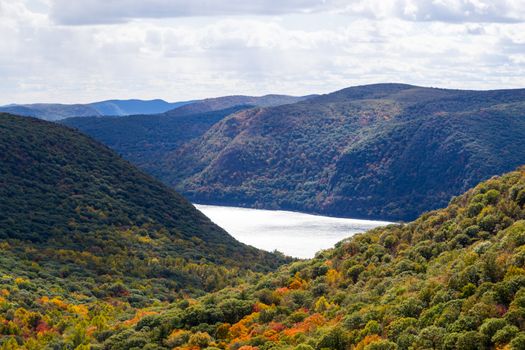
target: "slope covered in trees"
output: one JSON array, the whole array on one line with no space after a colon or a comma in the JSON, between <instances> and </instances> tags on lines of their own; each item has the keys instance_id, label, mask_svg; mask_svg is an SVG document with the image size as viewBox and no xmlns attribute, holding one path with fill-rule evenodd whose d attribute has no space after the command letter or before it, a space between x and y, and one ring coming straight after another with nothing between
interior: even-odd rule
<instances>
[{"instance_id":1,"label":"slope covered in trees","mask_svg":"<svg viewBox=\"0 0 525 350\"><path fill-rule=\"evenodd\" d=\"M4 106L0 106L0 112L33 117L51 121L55 121L73 117L110 116L120 116L138 114L153 114L162 113L193 102L191 101L170 103L163 100L141 100L134 99L130 100L109 100L85 104L55 104L51 103L31 104L15 104Z\"/></svg>"},{"instance_id":2,"label":"slope covered in trees","mask_svg":"<svg viewBox=\"0 0 525 350\"><path fill-rule=\"evenodd\" d=\"M238 242L198 211L180 195L134 167L107 148L79 133L63 126L31 118L0 114L0 263L0 335L12 335L25 338L37 335L39 325L51 331L51 339L74 331L61 322L88 311L88 307L113 308L112 317L134 311L136 307L174 300L184 295L197 295L233 284L242 274L271 270L288 260L279 255L261 251ZM54 307L65 314L50 315Z\"/></svg>"},{"instance_id":3,"label":"slope covered in trees","mask_svg":"<svg viewBox=\"0 0 525 350\"><path fill-rule=\"evenodd\" d=\"M101 115L96 109L89 105L77 104L68 105L64 104L51 104L43 103L42 104L14 105L0 106L0 112L32 117L53 121L75 116L81 117Z\"/></svg>"},{"instance_id":4,"label":"slope covered in trees","mask_svg":"<svg viewBox=\"0 0 525 350\"><path fill-rule=\"evenodd\" d=\"M309 99L316 95L302 96L298 96L300 97L284 95L271 94L258 97L240 95L226 96L199 100L194 102L170 111L169 115L174 116L180 116L222 110L238 106L246 106L269 107L284 105L298 102Z\"/></svg>"},{"instance_id":5,"label":"slope covered in trees","mask_svg":"<svg viewBox=\"0 0 525 350\"><path fill-rule=\"evenodd\" d=\"M149 115L136 115L120 118L103 118L99 117L83 118L70 118L60 121L66 125L78 129L115 150L124 157L156 177L164 176L162 167L158 165L159 159L176 150L185 143L202 135L216 123L227 116L236 112L257 106L273 106L296 102L308 98L280 95L267 95L262 97L240 96L230 96L193 101L177 108L161 114Z\"/></svg>"},{"instance_id":6,"label":"slope covered in trees","mask_svg":"<svg viewBox=\"0 0 525 350\"><path fill-rule=\"evenodd\" d=\"M250 106L241 105L221 110L185 115L178 115L178 109L162 114L152 115L137 115L118 118L90 117L69 118L60 122L66 125L78 129L115 150L126 159L153 175L158 177L162 176L163 169L158 166L158 161L166 154L173 152L185 143L204 134L209 128L222 119L231 114L244 109L250 108Z\"/></svg>"},{"instance_id":7,"label":"slope covered in trees","mask_svg":"<svg viewBox=\"0 0 525 350\"><path fill-rule=\"evenodd\" d=\"M104 349L221 349L254 350L284 349L297 350L328 349L335 350L358 349L374 350L393 349L523 349L525 345L525 167L508 174L490 179L451 201L447 208L427 213L411 223L378 228L342 241L333 249L319 252L314 259L287 265L277 272L197 299L187 299L165 307L143 309L143 316L124 321L125 327L112 327L100 347Z\"/></svg>"},{"instance_id":8,"label":"slope covered in trees","mask_svg":"<svg viewBox=\"0 0 525 350\"><path fill-rule=\"evenodd\" d=\"M130 99L128 100L108 100L84 104L65 104L51 103L29 104L13 104L4 106L0 106L0 112L33 117L46 120L53 121L77 117L108 116L148 115L165 113L172 110L178 110L172 115L185 115L208 112L216 110L225 109L243 105L264 106L274 106L301 101L309 97L298 97L282 95L266 95L261 97L247 96L229 96L190 101L172 102L167 102L161 99L149 100Z\"/></svg>"},{"instance_id":9,"label":"slope covered in trees","mask_svg":"<svg viewBox=\"0 0 525 350\"><path fill-rule=\"evenodd\" d=\"M525 90L468 91L425 88L399 84L380 84L350 88L297 103L274 107L245 110L224 118L200 137L166 154L149 171L196 202L305 211L340 216L394 220L410 220L423 212L446 204L452 196L491 176L511 170L525 162Z\"/></svg>"}]
</instances>

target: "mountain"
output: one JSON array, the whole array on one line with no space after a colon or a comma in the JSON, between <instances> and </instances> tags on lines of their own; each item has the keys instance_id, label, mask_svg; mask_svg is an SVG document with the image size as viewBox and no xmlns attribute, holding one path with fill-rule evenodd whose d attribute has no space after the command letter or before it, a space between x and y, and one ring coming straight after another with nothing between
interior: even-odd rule
<instances>
[{"instance_id":1,"label":"mountain","mask_svg":"<svg viewBox=\"0 0 525 350\"><path fill-rule=\"evenodd\" d=\"M67 118L80 117L142 115L159 114L174 110L178 110L171 115L187 115L225 109L243 105L264 106L273 106L300 101L308 98L312 96L297 97L282 95L268 95L260 97L242 96L230 96L191 101L175 102L171 103L160 99L150 100L141 100L137 99L123 100L109 100L85 104L75 104L71 105L65 104L13 104L4 106L0 106L0 112L34 117L50 121L55 121Z\"/></svg>"},{"instance_id":2,"label":"mountain","mask_svg":"<svg viewBox=\"0 0 525 350\"><path fill-rule=\"evenodd\" d=\"M400 84L379 84L349 88L296 103L273 107L256 108L240 111L219 121L202 135L157 159L148 171L197 203L242 206L303 211L328 215L389 220L411 220L423 212L445 205L449 200L480 181L513 169L525 161L525 89L485 91L469 91L426 88Z\"/></svg>"},{"instance_id":3,"label":"mountain","mask_svg":"<svg viewBox=\"0 0 525 350\"><path fill-rule=\"evenodd\" d=\"M172 116L181 116L227 109L238 106L250 106L267 107L284 105L306 100L317 95L299 96L301 97L271 94L258 97L239 95L227 96L200 100L175 109L169 113Z\"/></svg>"},{"instance_id":4,"label":"mountain","mask_svg":"<svg viewBox=\"0 0 525 350\"><path fill-rule=\"evenodd\" d=\"M38 118L50 121L54 121L74 116L83 117L101 115L96 109L89 105L77 104L70 105L62 104L28 104L24 105L16 105L0 106L0 112L8 113Z\"/></svg>"},{"instance_id":5,"label":"mountain","mask_svg":"<svg viewBox=\"0 0 525 350\"><path fill-rule=\"evenodd\" d=\"M92 103L88 105L97 110L98 114L105 116L120 116L142 114L155 114L162 113L192 103L192 101L170 103L160 99L150 100L143 100L131 99L129 100L110 100ZM75 115L70 116L75 118Z\"/></svg>"},{"instance_id":6,"label":"mountain","mask_svg":"<svg viewBox=\"0 0 525 350\"><path fill-rule=\"evenodd\" d=\"M0 114L0 242L3 251L0 260L0 275L31 280L33 291L39 295L62 294L68 290L84 294L87 298L111 296L116 283L126 290L124 301L135 302L172 299L183 293L199 293L221 287L238 277L240 270L267 271L288 260L281 256L260 251L240 243L212 222L178 194L134 167L107 148L79 133L63 126L35 119Z\"/></svg>"},{"instance_id":7,"label":"mountain","mask_svg":"<svg viewBox=\"0 0 525 350\"><path fill-rule=\"evenodd\" d=\"M275 272L232 288L209 294L197 300L184 300L163 308L149 309L149 314L122 322L122 327L115 327L102 343L102 349L223 349L368 350L448 349L471 350L506 349L513 350L524 349L525 338L525 167L514 172L490 179L452 200L446 208L427 213L411 223L391 225L354 236L337 244L334 249L319 252L314 259L290 264Z\"/></svg>"},{"instance_id":8,"label":"mountain","mask_svg":"<svg viewBox=\"0 0 525 350\"><path fill-rule=\"evenodd\" d=\"M152 174L160 176L157 161L167 154L171 153L187 142L202 135L216 123L227 116L239 111L262 105L266 106L290 103L302 100L307 97L294 97L279 95L269 95L260 97L240 96L229 96L198 101L176 108L165 113L154 115L136 115L118 118L85 117L79 118L70 118L60 121L66 125L78 129L115 150L125 158Z\"/></svg>"},{"instance_id":9,"label":"mountain","mask_svg":"<svg viewBox=\"0 0 525 350\"><path fill-rule=\"evenodd\" d=\"M55 121L67 118L76 117L105 116L120 116L138 114L154 114L161 113L183 106L193 101L169 103L163 100L142 100L132 99L130 100L110 100L97 102L86 104L75 104L71 105L65 104L31 104L19 105L15 104L4 106L0 106L0 112L34 117L50 121Z\"/></svg>"},{"instance_id":10,"label":"mountain","mask_svg":"<svg viewBox=\"0 0 525 350\"><path fill-rule=\"evenodd\" d=\"M156 164L157 160L161 158L166 154L172 152L185 143L204 134L214 124L230 114L252 107L242 105L221 110L185 115L172 115L177 109L163 114L151 115L136 115L117 118L91 117L84 117L70 118L59 121L63 124L77 129L110 147L132 163L153 174L160 170Z\"/></svg>"}]
</instances>

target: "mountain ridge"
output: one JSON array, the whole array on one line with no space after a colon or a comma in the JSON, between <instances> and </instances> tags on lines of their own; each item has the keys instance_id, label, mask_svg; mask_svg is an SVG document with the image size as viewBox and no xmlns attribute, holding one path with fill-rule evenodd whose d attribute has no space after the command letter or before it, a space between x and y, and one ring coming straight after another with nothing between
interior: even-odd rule
<instances>
[{"instance_id":1,"label":"mountain ridge","mask_svg":"<svg viewBox=\"0 0 525 350\"><path fill-rule=\"evenodd\" d=\"M114 99L82 104L39 103L35 104L11 104L0 107L0 112L10 113L20 115L34 117L50 121L56 121L69 118L78 117L107 116L112 117L119 117L131 115L151 115L164 113L177 110L174 114L181 115L186 115L213 111L213 110L230 108L241 105L249 105L247 104L268 106L296 102L312 96L298 97L274 94L272 95L254 96L236 95L177 102L167 102L161 99L146 100L136 99Z\"/></svg>"},{"instance_id":2,"label":"mountain ridge","mask_svg":"<svg viewBox=\"0 0 525 350\"><path fill-rule=\"evenodd\" d=\"M410 220L426 210L435 208L479 181L511 169L525 162L525 158L519 150L524 148L525 126L525 89L486 91L471 91L425 88L396 84L383 84L363 87L353 87L288 105L239 112L220 121L199 138L166 155L161 164L163 171L153 174L176 188L194 201L205 204L219 204L313 212L327 215L392 220Z\"/></svg>"}]
</instances>

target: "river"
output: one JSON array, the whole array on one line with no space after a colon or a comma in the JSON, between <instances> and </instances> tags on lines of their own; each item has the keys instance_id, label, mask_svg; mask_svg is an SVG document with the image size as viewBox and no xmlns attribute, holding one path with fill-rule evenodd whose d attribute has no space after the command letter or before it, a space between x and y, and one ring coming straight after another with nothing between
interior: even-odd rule
<instances>
[{"instance_id":1,"label":"river","mask_svg":"<svg viewBox=\"0 0 525 350\"><path fill-rule=\"evenodd\" d=\"M390 222L342 218L337 218L286 211L253 209L195 204L195 206L213 221L224 229L241 242L264 250L271 251L277 250L289 256L300 258L312 258L320 250L330 248L343 239L351 236L356 233L363 232L376 227L390 224Z\"/></svg>"}]
</instances>

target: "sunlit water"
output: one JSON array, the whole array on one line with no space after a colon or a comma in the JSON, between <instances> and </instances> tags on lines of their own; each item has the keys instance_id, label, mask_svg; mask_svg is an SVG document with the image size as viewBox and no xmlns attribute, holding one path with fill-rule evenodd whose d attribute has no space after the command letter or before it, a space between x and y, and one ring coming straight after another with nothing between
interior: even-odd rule
<instances>
[{"instance_id":1,"label":"sunlit water","mask_svg":"<svg viewBox=\"0 0 525 350\"><path fill-rule=\"evenodd\" d=\"M391 224L388 222L327 217L294 212L240 208L219 206L201 205L194 205L214 222L223 228L239 241L267 251L277 250L287 255L300 258L311 258L320 250L330 248L343 239L351 236L356 233L363 232L376 227Z\"/></svg>"}]
</instances>

